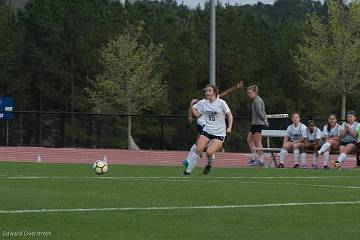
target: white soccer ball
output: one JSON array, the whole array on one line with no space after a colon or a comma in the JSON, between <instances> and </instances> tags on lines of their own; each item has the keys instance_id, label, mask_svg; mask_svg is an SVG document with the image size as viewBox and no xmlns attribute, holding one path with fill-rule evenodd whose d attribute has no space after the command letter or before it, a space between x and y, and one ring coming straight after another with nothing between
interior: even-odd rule
<instances>
[{"instance_id":1,"label":"white soccer ball","mask_svg":"<svg viewBox=\"0 0 360 240\"><path fill-rule=\"evenodd\" d=\"M97 174L102 174L108 172L109 167L107 162L104 160L97 160L93 165L93 171Z\"/></svg>"}]
</instances>

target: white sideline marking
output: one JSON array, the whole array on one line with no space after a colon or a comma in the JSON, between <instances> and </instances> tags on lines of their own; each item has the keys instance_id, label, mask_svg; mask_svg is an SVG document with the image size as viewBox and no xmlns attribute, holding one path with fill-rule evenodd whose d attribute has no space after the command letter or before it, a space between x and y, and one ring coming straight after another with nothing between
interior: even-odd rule
<instances>
[{"instance_id":1,"label":"white sideline marking","mask_svg":"<svg viewBox=\"0 0 360 240\"><path fill-rule=\"evenodd\" d=\"M307 206L318 205L322 206L331 205L351 205L360 204L360 201L342 201L338 202L306 202L290 203L268 204L263 204L241 205L221 205L199 206L172 206L165 207L167 206L161 207L134 207L112 208L86 208L64 209L35 209L13 210L0 210L0 214L11 214L34 213L43 213L66 212L85 212L108 211L126 211L145 210L143 211L150 210L178 210L201 209L223 209L246 208L264 208L275 207L298 206Z\"/></svg>"},{"instance_id":2,"label":"white sideline marking","mask_svg":"<svg viewBox=\"0 0 360 240\"><path fill-rule=\"evenodd\" d=\"M208 177L181 177L171 176L167 177L153 176L123 176L125 177L117 176L98 176L80 177L58 176L26 176L21 175L17 176L0 176L0 179L183 179L181 180L188 179L202 179L206 180L213 179L332 179L330 178L356 179L360 178L360 176L303 176L285 177L277 176L279 177L263 176L240 176L218 177L214 176Z\"/></svg>"}]
</instances>

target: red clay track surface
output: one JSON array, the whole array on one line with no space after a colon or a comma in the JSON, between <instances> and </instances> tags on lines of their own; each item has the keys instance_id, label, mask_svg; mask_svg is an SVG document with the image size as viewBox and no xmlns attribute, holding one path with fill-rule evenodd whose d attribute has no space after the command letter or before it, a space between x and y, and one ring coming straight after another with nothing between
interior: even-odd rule
<instances>
[{"instance_id":1,"label":"red clay track surface","mask_svg":"<svg viewBox=\"0 0 360 240\"><path fill-rule=\"evenodd\" d=\"M37 162L41 157L41 161L47 163L82 163L91 164L96 160L103 159L105 155L110 164L139 165L170 166L179 166L186 157L187 152L181 151L151 151L145 150L139 151L135 151L115 149L92 149L70 148L53 148L19 147L0 147L0 161L17 162ZM247 162L250 158L250 154L238 153L216 153L215 167L247 167ZM357 164L355 159L352 155L343 165L344 168L353 168ZM293 167L293 157L290 153L286 160L286 167ZM311 167L312 156L308 153L307 166ZM268 165L271 160L271 156L266 155L265 160ZM198 163L203 166L205 162L205 155ZM319 163L319 167L322 167L322 157L320 157ZM332 155L330 160L334 160L336 156Z\"/></svg>"}]
</instances>

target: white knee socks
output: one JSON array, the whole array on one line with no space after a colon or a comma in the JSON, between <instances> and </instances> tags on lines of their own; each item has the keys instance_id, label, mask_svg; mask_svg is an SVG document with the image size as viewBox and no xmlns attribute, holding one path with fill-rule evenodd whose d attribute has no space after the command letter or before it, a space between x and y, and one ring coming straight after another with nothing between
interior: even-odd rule
<instances>
[{"instance_id":1,"label":"white knee socks","mask_svg":"<svg viewBox=\"0 0 360 240\"><path fill-rule=\"evenodd\" d=\"M190 150L186 158L186 160L189 160L191 156L196 150L196 144L194 144L190 149Z\"/></svg>"},{"instance_id":2,"label":"white knee socks","mask_svg":"<svg viewBox=\"0 0 360 240\"><path fill-rule=\"evenodd\" d=\"M329 142L325 142L327 143L324 143L318 152L320 154L325 153L325 151L330 150L328 149L332 146L331 145Z\"/></svg>"},{"instance_id":3,"label":"white knee socks","mask_svg":"<svg viewBox=\"0 0 360 240\"><path fill-rule=\"evenodd\" d=\"M315 154L317 153L313 153L313 160L312 164L315 165L317 165L318 157L319 156Z\"/></svg>"},{"instance_id":4,"label":"white knee socks","mask_svg":"<svg viewBox=\"0 0 360 240\"><path fill-rule=\"evenodd\" d=\"M329 157L330 152L329 151L325 151L323 154L323 157L324 165L328 165Z\"/></svg>"},{"instance_id":5,"label":"white knee socks","mask_svg":"<svg viewBox=\"0 0 360 240\"><path fill-rule=\"evenodd\" d=\"M191 173L191 172L195 167L197 163L197 162L200 158L200 156L195 152L194 151L190 158L189 160L188 158L189 163L188 167L186 171L189 173Z\"/></svg>"},{"instance_id":6,"label":"white knee socks","mask_svg":"<svg viewBox=\"0 0 360 240\"><path fill-rule=\"evenodd\" d=\"M284 164L285 159L288 153L288 151L284 149L281 149L280 154L280 163Z\"/></svg>"},{"instance_id":7,"label":"white knee socks","mask_svg":"<svg viewBox=\"0 0 360 240\"><path fill-rule=\"evenodd\" d=\"M341 163L345 161L346 161L347 157L348 156L344 153L342 153L338 156L337 161L339 161Z\"/></svg>"},{"instance_id":8,"label":"white knee socks","mask_svg":"<svg viewBox=\"0 0 360 240\"><path fill-rule=\"evenodd\" d=\"M300 151L299 149L294 149L293 153L294 151L294 158L295 164L298 164L299 163Z\"/></svg>"},{"instance_id":9,"label":"white knee socks","mask_svg":"<svg viewBox=\"0 0 360 240\"><path fill-rule=\"evenodd\" d=\"M305 152L301 153L301 157L302 167L306 167L306 164L307 154L308 153Z\"/></svg>"}]
</instances>

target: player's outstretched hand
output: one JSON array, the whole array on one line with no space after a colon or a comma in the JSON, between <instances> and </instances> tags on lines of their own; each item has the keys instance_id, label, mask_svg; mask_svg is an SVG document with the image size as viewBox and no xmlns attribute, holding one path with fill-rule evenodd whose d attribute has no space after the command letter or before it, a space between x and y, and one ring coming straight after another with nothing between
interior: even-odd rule
<instances>
[{"instance_id":1,"label":"player's outstretched hand","mask_svg":"<svg viewBox=\"0 0 360 240\"><path fill-rule=\"evenodd\" d=\"M242 80L238 82L236 86L238 89L242 89L244 86L244 84Z\"/></svg>"},{"instance_id":2,"label":"player's outstretched hand","mask_svg":"<svg viewBox=\"0 0 360 240\"><path fill-rule=\"evenodd\" d=\"M231 134L232 131L231 128L227 128L226 132L229 134Z\"/></svg>"}]
</instances>

